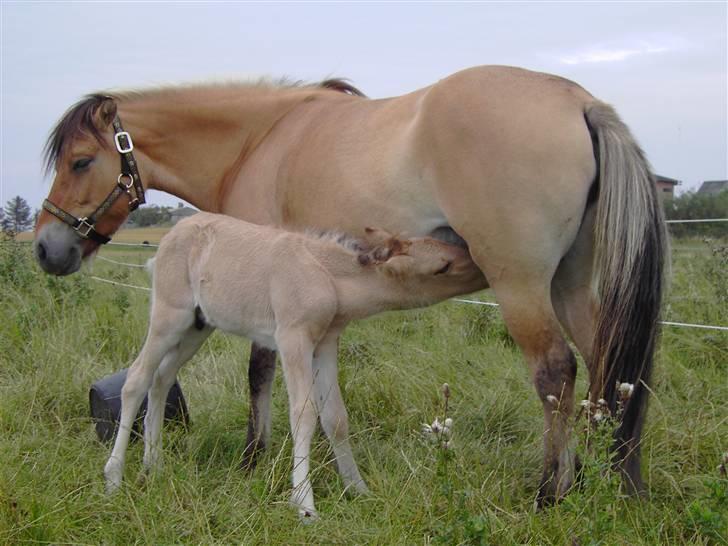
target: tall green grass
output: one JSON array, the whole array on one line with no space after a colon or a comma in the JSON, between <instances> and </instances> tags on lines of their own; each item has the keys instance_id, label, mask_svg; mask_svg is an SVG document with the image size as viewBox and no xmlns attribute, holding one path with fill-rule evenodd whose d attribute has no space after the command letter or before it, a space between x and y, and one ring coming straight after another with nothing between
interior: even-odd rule
<instances>
[{"instance_id":1,"label":"tall green grass","mask_svg":"<svg viewBox=\"0 0 728 546\"><path fill-rule=\"evenodd\" d=\"M542 411L519 355L495 309L449 301L425 310L389 314L355 324L346 331L341 344L340 383L349 409L355 454L372 493L364 498L345 497L325 437L318 435L312 457L313 480L321 521L304 527L288 504L291 465L286 393L278 372L275 386L273 443L252 474L240 470L246 423L248 342L216 333L181 373L180 381L191 411L192 429L165 432L165 467L145 483L136 479L141 469L141 442L131 445L123 489L113 498L104 495L102 469L111 448L96 441L88 407L88 388L96 380L130 364L143 343L148 315L148 293L97 283L84 274L60 279L40 273L27 246L6 242L0 250L0 543L107 544L610 544L728 544L728 481L717 469L728 442L728 333L665 327L659 349L643 449L648 496L641 500L624 498L604 454L587 452L584 479L562 504L534 513L533 504L541 471ZM728 325L728 307L725 300L728 273L721 243L693 240L674 248L674 278L666 320ZM443 472L440 453L421 433L421 424L442 415L441 384L450 384L449 416L454 420L453 446ZM131 284L149 285L145 272L96 261L93 274ZM104 250L112 259L143 264L150 251ZM580 365L577 392L586 393L584 368ZM574 442L583 448L583 436L575 435Z\"/></svg>"}]
</instances>

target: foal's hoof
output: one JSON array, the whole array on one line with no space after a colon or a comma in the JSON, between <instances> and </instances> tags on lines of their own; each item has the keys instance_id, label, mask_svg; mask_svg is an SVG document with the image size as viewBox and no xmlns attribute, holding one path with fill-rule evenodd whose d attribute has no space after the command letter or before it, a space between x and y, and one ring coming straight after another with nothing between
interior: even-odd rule
<instances>
[{"instance_id":1,"label":"foal's hoof","mask_svg":"<svg viewBox=\"0 0 728 546\"><path fill-rule=\"evenodd\" d=\"M114 461L110 460L106 465L104 469L105 485L105 491L108 496L118 491L121 486L122 478L122 471Z\"/></svg>"},{"instance_id":2,"label":"foal's hoof","mask_svg":"<svg viewBox=\"0 0 728 546\"><path fill-rule=\"evenodd\" d=\"M119 491L121 484L114 481L110 480L107 479L105 485L105 494L109 496L113 495Z\"/></svg>"},{"instance_id":3,"label":"foal's hoof","mask_svg":"<svg viewBox=\"0 0 728 546\"><path fill-rule=\"evenodd\" d=\"M353 482L345 486L345 491L348 495L353 496L370 496L370 491L366 484L363 480L358 480L360 481Z\"/></svg>"},{"instance_id":4,"label":"foal's hoof","mask_svg":"<svg viewBox=\"0 0 728 546\"><path fill-rule=\"evenodd\" d=\"M320 518L317 512L314 510L299 509L298 513L300 521L305 525L311 524L319 520Z\"/></svg>"}]
</instances>

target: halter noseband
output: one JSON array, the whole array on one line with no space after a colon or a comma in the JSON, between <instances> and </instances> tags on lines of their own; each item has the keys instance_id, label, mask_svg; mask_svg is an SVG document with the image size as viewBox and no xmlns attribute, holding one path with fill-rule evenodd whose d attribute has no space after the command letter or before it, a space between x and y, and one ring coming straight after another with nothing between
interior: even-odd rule
<instances>
[{"instance_id":1,"label":"halter noseband","mask_svg":"<svg viewBox=\"0 0 728 546\"><path fill-rule=\"evenodd\" d=\"M121 157L121 170L113 190L92 214L86 217L78 218L57 206L46 198L43 203L43 208L65 223L72 227L78 236L84 239L89 239L100 244L107 244L111 238L96 232L95 225L99 219L116 201L121 195L126 194L129 200L129 212L134 211L140 204L145 203L144 191L136 162L132 153L134 147L131 137L128 132L124 131L118 115L113 120L115 146Z\"/></svg>"}]
</instances>

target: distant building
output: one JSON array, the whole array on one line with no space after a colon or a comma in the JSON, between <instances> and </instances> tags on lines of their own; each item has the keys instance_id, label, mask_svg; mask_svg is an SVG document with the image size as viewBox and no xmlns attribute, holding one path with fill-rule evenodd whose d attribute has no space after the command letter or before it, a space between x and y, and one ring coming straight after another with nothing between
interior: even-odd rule
<instances>
[{"instance_id":1,"label":"distant building","mask_svg":"<svg viewBox=\"0 0 728 546\"><path fill-rule=\"evenodd\" d=\"M728 190L728 180L716 180L714 181L704 181L699 189L697 193L702 194L709 194L711 195L720 193L720 192Z\"/></svg>"},{"instance_id":2,"label":"distant building","mask_svg":"<svg viewBox=\"0 0 728 546\"><path fill-rule=\"evenodd\" d=\"M170 211L170 218L173 225L174 225L182 219L193 215L200 211L190 207L185 206L181 206L177 208Z\"/></svg>"},{"instance_id":3,"label":"distant building","mask_svg":"<svg viewBox=\"0 0 728 546\"><path fill-rule=\"evenodd\" d=\"M674 190L675 186L680 185L681 181L660 175L655 174L656 185L659 193L663 198L670 198L674 197Z\"/></svg>"}]
</instances>

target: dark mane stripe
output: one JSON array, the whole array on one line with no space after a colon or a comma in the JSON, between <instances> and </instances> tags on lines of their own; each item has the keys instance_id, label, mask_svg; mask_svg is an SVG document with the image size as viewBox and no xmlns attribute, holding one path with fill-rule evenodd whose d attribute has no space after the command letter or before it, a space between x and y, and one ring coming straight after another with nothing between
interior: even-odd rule
<instances>
[{"instance_id":1,"label":"dark mane stripe","mask_svg":"<svg viewBox=\"0 0 728 546\"><path fill-rule=\"evenodd\" d=\"M334 78L332 79L327 79L319 83L318 86L325 89L330 89L354 96L362 97L366 98L366 95L360 90L351 84L350 84L348 79L344 78Z\"/></svg>"},{"instance_id":2,"label":"dark mane stripe","mask_svg":"<svg viewBox=\"0 0 728 546\"><path fill-rule=\"evenodd\" d=\"M90 136L98 141L101 145L105 146L102 134L94 122L94 116L101 105L108 100L132 100L136 97L142 97L149 92L143 90L114 93L94 93L87 95L67 110L50 133L43 150L44 165L46 173L51 171L67 145L74 138L80 135ZM303 88L310 87L333 90L353 96L366 97L364 93L342 78L332 78L313 84L309 84L299 81L291 82L285 79L279 80L272 85L282 88ZM245 86L264 85L265 81L257 84L235 84ZM152 92L165 91L165 88L150 91ZM185 89L185 85L178 88ZM196 85L191 87L201 87Z\"/></svg>"}]
</instances>

